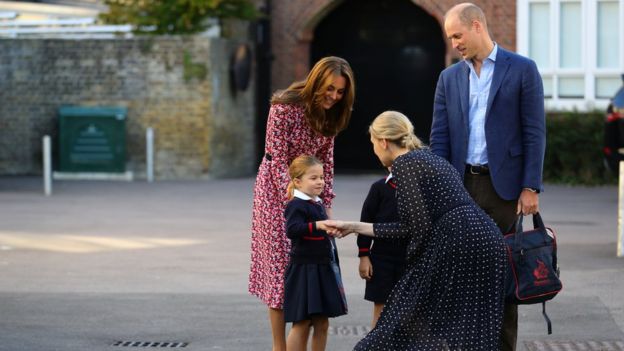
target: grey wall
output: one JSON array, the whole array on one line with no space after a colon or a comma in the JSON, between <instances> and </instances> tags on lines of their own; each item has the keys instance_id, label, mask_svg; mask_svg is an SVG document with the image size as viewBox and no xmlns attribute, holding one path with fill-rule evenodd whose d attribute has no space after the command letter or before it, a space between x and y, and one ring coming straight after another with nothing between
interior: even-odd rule
<instances>
[{"instance_id":1,"label":"grey wall","mask_svg":"<svg viewBox=\"0 0 624 351\"><path fill-rule=\"evenodd\" d=\"M229 63L231 54L240 41L194 37L141 37L132 39L80 40L42 39L0 39L0 174L41 174L41 139L44 134L57 135L57 111L61 105L122 106L129 108L126 122L127 168L140 178L145 175L145 131L148 126L154 128L156 138L155 171L157 179L185 179L248 175L255 172L253 83L246 91L230 94Z\"/></svg>"}]
</instances>

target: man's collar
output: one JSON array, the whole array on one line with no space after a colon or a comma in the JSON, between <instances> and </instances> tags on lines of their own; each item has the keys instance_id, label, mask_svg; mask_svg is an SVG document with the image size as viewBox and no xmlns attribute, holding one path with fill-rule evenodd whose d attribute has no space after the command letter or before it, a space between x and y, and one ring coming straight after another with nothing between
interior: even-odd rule
<instances>
[{"instance_id":1,"label":"man's collar","mask_svg":"<svg viewBox=\"0 0 624 351\"><path fill-rule=\"evenodd\" d=\"M496 60L496 58L498 50L498 46L496 42L492 42L494 43L494 46L491 52L488 56L488 59L492 60L494 63Z\"/></svg>"},{"instance_id":2,"label":"man's collar","mask_svg":"<svg viewBox=\"0 0 624 351\"><path fill-rule=\"evenodd\" d=\"M490 53L486 58L486 60L488 59L492 61L492 62L496 62L496 58L498 50L498 46L496 42L493 42L494 46L491 52ZM473 68L473 63L471 59L464 59L464 62L471 68Z\"/></svg>"},{"instance_id":3,"label":"man's collar","mask_svg":"<svg viewBox=\"0 0 624 351\"><path fill-rule=\"evenodd\" d=\"M314 199L302 192L297 189L294 189L294 191L293 196L300 199L308 201L308 200L312 200L316 202L322 202L322 201L317 195Z\"/></svg>"}]
</instances>

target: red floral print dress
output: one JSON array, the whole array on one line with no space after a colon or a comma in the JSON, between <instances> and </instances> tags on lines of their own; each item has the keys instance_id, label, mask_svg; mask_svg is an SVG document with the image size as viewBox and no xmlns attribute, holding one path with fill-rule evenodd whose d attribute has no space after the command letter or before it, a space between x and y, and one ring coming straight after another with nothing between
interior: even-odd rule
<instances>
[{"instance_id":1,"label":"red floral print dress","mask_svg":"<svg viewBox=\"0 0 624 351\"><path fill-rule=\"evenodd\" d=\"M334 138L322 136L311 129L305 119L303 106L275 103L270 110L267 125L265 144L265 156L260 164L254 189L252 220L251 255L251 264L249 280L249 292L258 297L271 308L282 308L284 293L284 273L289 261L290 242L286 236L284 212L287 201L287 188L289 181L288 168L291 161L302 154L313 155L324 163L325 189L321 195L324 205L329 208L335 195L332 190L334 162L333 158Z\"/></svg>"}]
</instances>

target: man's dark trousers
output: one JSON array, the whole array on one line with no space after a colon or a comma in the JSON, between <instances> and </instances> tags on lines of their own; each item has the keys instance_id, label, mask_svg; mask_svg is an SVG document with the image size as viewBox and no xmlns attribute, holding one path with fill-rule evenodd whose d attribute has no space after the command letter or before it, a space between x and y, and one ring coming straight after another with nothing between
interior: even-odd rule
<instances>
[{"instance_id":1,"label":"man's dark trousers","mask_svg":"<svg viewBox=\"0 0 624 351\"><path fill-rule=\"evenodd\" d=\"M507 233L514 222L516 218L517 204L516 200L507 201L499 197L492 184L489 173L485 174L473 174L467 169L464 178L464 185L474 200L496 223L503 234ZM504 310L502 332L501 337L502 351L516 351L518 320L517 305L509 304L505 304Z\"/></svg>"}]
</instances>

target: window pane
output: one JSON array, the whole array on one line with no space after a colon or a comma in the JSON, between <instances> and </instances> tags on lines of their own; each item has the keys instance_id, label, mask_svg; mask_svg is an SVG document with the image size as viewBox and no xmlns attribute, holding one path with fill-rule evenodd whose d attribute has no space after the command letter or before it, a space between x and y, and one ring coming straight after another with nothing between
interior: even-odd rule
<instances>
[{"instance_id":1,"label":"window pane","mask_svg":"<svg viewBox=\"0 0 624 351\"><path fill-rule=\"evenodd\" d=\"M559 82L558 86L559 92L559 97L566 98L584 98L584 78L571 78L565 77L567 78L559 78Z\"/></svg>"},{"instance_id":2,"label":"window pane","mask_svg":"<svg viewBox=\"0 0 624 351\"><path fill-rule=\"evenodd\" d=\"M543 82L544 96L546 98L552 98L553 94L553 78L551 77L544 77L542 78Z\"/></svg>"},{"instance_id":3,"label":"window pane","mask_svg":"<svg viewBox=\"0 0 624 351\"><path fill-rule=\"evenodd\" d=\"M596 98L612 98L618 90L622 85L622 79L618 77L611 78L596 78Z\"/></svg>"},{"instance_id":4,"label":"window pane","mask_svg":"<svg viewBox=\"0 0 624 351\"><path fill-rule=\"evenodd\" d=\"M574 2L561 3L560 20L560 68L580 68L582 64L581 55L581 31L582 27L581 12L581 7L580 3Z\"/></svg>"},{"instance_id":5,"label":"window pane","mask_svg":"<svg viewBox=\"0 0 624 351\"><path fill-rule=\"evenodd\" d=\"M549 40L550 36L549 25L550 21L549 14L549 3L531 3L529 13L529 55L537 64L541 68L550 68L550 57L549 52L550 44Z\"/></svg>"},{"instance_id":6,"label":"window pane","mask_svg":"<svg viewBox=\"0 0 624 351\"><path fill-rule=\"evenodd\" d=\"M601 68L618 67L620 38L618 20L619 9L618 2L612 1L600 1L598 3L597 16L597 45L598 49L597 54L597 66Z\"/></svg>"}]
</instances>

